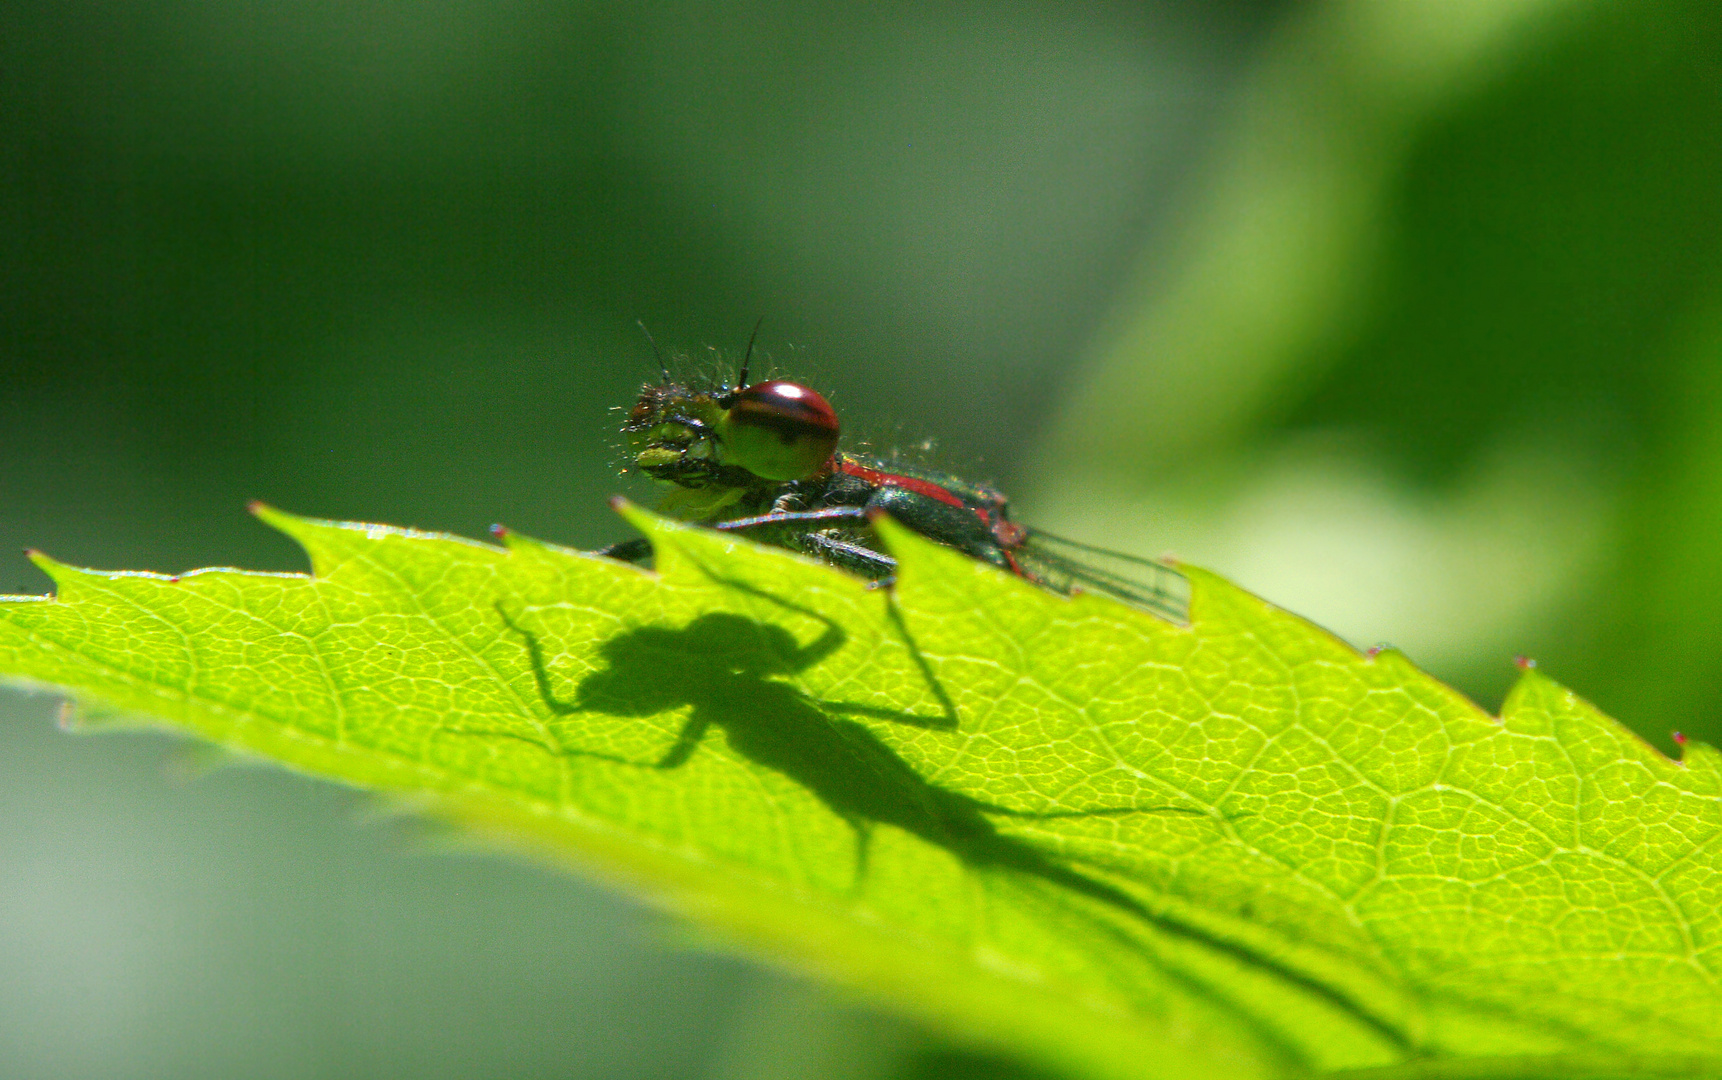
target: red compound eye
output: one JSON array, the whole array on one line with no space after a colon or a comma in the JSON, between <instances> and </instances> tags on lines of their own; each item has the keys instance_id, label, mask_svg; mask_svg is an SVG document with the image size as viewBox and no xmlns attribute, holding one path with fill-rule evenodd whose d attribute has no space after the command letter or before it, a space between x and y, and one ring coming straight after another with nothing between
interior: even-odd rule
<instances>
[{"instance_id":1,"label":"red compound eye","mask_svg":"<svg viewBox=\"0 0 1722 1080\"><path fill-rule=\"evenodd\" d=\"M833 455L839 439L839 418L823 396L808 387L779 379L752 385L738 392L726 416L725 461L767 480L788 481L803 479L817 473Z\"/></svg>"}]
</instances>

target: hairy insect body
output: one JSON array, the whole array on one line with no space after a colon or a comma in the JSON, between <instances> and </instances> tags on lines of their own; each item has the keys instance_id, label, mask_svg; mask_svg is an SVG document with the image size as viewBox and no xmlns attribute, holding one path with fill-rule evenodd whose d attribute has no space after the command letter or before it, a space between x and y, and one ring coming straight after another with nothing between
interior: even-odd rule
<instances>
[{"instance_id":1,"label":"hairy insect body","mask_svg":"<svg viewBox=\"0 0 1722 1080\"><path fill-rule=\"evenodd\" d=\"M1053 590L1068 593L1083 589L1103 592L1177 622L1187 621L1186 582L1168 566L1058 538L1010 521L1006 496L992 488L946 473L838 449L840 424L828 402L812 388L779 379L748 386L745 361L735 384L700 389L670 380L644 386L623 427L635 467L671 489L661 508L669 514L800 551L875 581L894 576L896 561L880 547L869 522L873 514L886 513L923 536ZM638 561L650 553L639 541L611 546L604 553Z\"/></svg>"}]
</instances>

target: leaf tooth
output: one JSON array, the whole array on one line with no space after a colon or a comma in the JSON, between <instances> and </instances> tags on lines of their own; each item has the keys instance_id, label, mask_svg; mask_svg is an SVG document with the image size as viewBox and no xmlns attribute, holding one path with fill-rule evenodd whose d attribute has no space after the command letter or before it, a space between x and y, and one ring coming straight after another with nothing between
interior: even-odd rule
<instances>
[{"instance_id":1,"label":"leaf tooth","mask_svg":"<svg viewBox=\"0 0 1722 1080\"><path fill-rule=\"evenodd\" d=\"M149 571L106 571L77 566L62 562L36 549L29 549L25 553L32 563L49 576L56 587L56 593L48 597L34 598L22 598L28 600L68 600L82 582L90 580L111 580L123 578L145 579L159 581L178 581L176 577Z\"/></svg>"},{"instance_id":2,"label":"leaf tooth","mask_svg":"<svg viewBox=\"0 0 1722 1080\"><path fill-rule=\"evenodd\" d=\"M1404 651L1394 645L1382 644L1367 649L1364 654L1366 663L1381 667L1388 677L1404 682L1433 683L1435 680L1415 664Z\"/></svg>"},{"instance_id":3,"label":"leaf tooth","mask_svg":"<svg viewBox=\"0 0 1722 1080\"><path fill-rule=\"evenodd\" d=\"M379 541L453 543L499 555L503 549L481 541L451 534L370 523L328 520L294 515L254 500L247 508L260 520L291 538L304 550L311 564L313 578L327 578L336 570L350 563L354 555L366 546Z\"/></svg>"},{"instance_id":4,"label":"leaf tooth","mask_svg":"<svg viewBox=\"0 0 1722 1080\"><path fill-rule=\"evenodd\" d=\"M48 575L56 586L63 586L63 579L77 572L77 568L60 562L38 549L25 549L24 554L36 567Z\"/></svg>"},{"instance_id":5,"label":"leaf tooth","mask_svg":"<svg viewBox=\"0 0 1722 1080\"><path fill-rule=\"evenodd\" d=\"M313 576L322 578L330 567L330 561L324 556L328 553L316 541L317 528L324 523L290 514L257 500L253 500L247 504L247 510L265 524L286 535L301 547L311 562Z\"/></svg>"},{"instance_id":6,"label":"leaf tooth","mask_svg":"<svg viewBox=\"0 0 1722 1080\"><path fill-rule=\"evenodd\" d=\"M0 603L25 603L49 601L54 599L53 594L0 594ZM43 566L43 560L53 561L36 549L27 547L23 552L26 558L39 567Z\"/></svg>"},{"instance_id":7,"label":"leaf tooth","mask_svg":"<svg viewBox=\"0 0 1722 1080\"><path fill-rule=\"evenodd\" d=\"M926 539L899 522L888 513L875 513L869 517L870 525L891 550L892 554L901 559L904 552L914 549L917 544L932 546Z\"/></svg>"},{"instance_id":8,"label":"leaf tooth","mask_svg":"<svg viewBox=\"0 0 1722 1080\"><path fill-rule=\"evenodd\" d=\"M653 513L624 498L618 497L611 500L611 508L632 526L651 540L653 553L653 570L664 581L678 580L683 573L692 571L685 550L685 540L699 532L698 527L678 520ZM733 537L724 536L722 542L728 545L735 542Z\"/></svg>"},{"instance_id":9,"label":"leaf tooth","mask_svg":"<svg viewBox=\"0 0 1722 1080\"><path fill-rule=\"evenodd\" d=\"M57 726L64 731L77 734L116 731L132 731L158 729L164 726L161 721L138 712L120 709L95 696L79 694L62 700L56 719Z\"/></svg>"},{"instance_id":10,"label":"leaf tooth","mask_svg":"<svg viewBox=\"0 0 1722 1080\"><path fill-rule=\"evenodd\" d=\"M897 564L894 589L900 596L917 596L924 590L935 591L972 576L995 579L1006 583L1006 588L1034 588L1004 571L933 541L909 528L887 513L875 512L869 516L869 523Z\"/></svg>"},{"instance_id":11,"label":"leaf tooth","mask_svg":"<svg viewBox=\"0 0 1722 1080\"><path fill-rule=\"evenodd\" d=\"M502 525L493 525L490 530L492 536L511 552L519 553L585 556L591 554L528 535Z\"/></svg>"},{"instance_id":12,"label":"leaf tooth","mask_svg":"<svg viewBox=\"0 0 1722 1080\"><path fill-rule=\"evenodd\" d=\"M1712 794L1722 790L1722 752L1708 743L1687 739L1681 742L1681 761L1691 772L1702 775L1708 779Z\"/></svg>"},{"instance_id":13,"label":"leaf tooth","mask_svg":"<svg viewBox=\"0 0 1722 1080\"><path fill-rule=\"evenodd\" d=\"M611 509L637 530L648 535L661 531L668 531L682 526L672 520L649 511L627 499L619 496L611 499L609 504Z\"/></svg>"}]
</instances>

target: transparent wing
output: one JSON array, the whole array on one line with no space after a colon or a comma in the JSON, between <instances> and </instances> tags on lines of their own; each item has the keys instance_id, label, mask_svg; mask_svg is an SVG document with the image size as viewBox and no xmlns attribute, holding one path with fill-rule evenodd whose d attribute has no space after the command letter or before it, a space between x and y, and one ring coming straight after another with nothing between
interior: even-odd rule
<instances>
[{"instance_id":1,"label":"transparent wing","mask_svg":"<svg viewBox=\"0 0 1722 1080\"><path fill-rule=\"evenodd\" d=\"M1045 586L1064 593L1079 591L1105 594L1184 626L1189 622L1190 585L1187 579L1169 566L1150 560L1107 550L1032 529L1028 540L1013 552L1025 575Z\"/></svg>"}]
</instances>

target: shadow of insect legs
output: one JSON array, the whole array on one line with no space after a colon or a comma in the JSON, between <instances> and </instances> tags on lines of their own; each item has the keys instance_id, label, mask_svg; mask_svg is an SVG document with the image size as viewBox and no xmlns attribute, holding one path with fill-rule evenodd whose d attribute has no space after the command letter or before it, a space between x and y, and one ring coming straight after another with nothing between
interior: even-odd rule
<instances>
[{"instance_id":1,"label":"shadow of insect legs","mask_svg":"<svg viewBox=\"0 0 1722 1080\"><path fill-rule=\"evenodd\" d=\"M857 844L856 882L864 879L869 837L875 824L892 824L979 864L1027 869L1041 876L1061 876L1058 868L1025 842L999 834L986 814L1041 820L1148 812L1203 813L1183 806L1036 812L1000 807L929 783L861 723L832 714L854 714L923 728L948 729L948 720L857 704L816 701L780 678L806 669L842 647L846 635L828 619L821 637L803 646L784 628L728 613L707 614L680 628L647 626L617 634L599 648L606 667L583 678L572 700L555 694L540 639L499 608L504 622L524 640L540 696L555 716L585 713L645 717L687 708L688 716L671 746L653 763L599 755L626 764L672 770L687 763L714 727L722 730L728 747L743 757L798 782L853 828Z\"/></svg>"},{"instance_id":2,"label":"shadow of insect legs","mask_svg":"<svg viewBox=\"0 0 1722 1080\"><path fill-rule=\"evenodd\" d=\"M1008 867L1072 884L1071 874L1022 841L1000 834L986 816L989 811L1023 817L1075 816L1008 811L929 783L861 723L830 714L849 711L920 727L944 728L945 720L869 707L818 703L781 678L803 670L841 647L845 636L833 624L813 643L801 646L784 628L728 613L712 613L679 628L649 626L618 633L599 648L605 667L582 679L571 700L555 695L537 636L504 616L526 643L541 695L553 713L647 717L686 708L688 716L674 742L652 766L671 770L686 763L714 728L720 729L731 752L799 783L851 826L857 837L856 883L864 879L868 836L878 824L892 825L941 846L977 865Z\"/></svg>"},{"instance_id":3,"label":"shadow of insect legs","mask_svg":"<svg viewBox=\"0 0 1722 1080\"><path fill-rule=\"evenodd\" d=\"M929 690L939 704L943 715L943 723L923 722L920 726L940 726L955 730L958 726L958 718L954 704L939 681L904 621L893 596L888 589L884 592L887 618L898 633ZM709 579L724 586L759 598L825 624L828 635L840 632L835 623L821 613L784 599L744 581L720 574L698 559L683 555ZM901 721L903 714L856 705L843 705L827 702L823 706L827 710L874 716L878 718ZM839 635L832 651L841 644L843 638Z\"/></svg>"},{"instance_id":4,"label":"shadow of insect legs","mask_svg":"<svg viewBox=\"0 0 1722 1080\"><path fill-rule=\"evenodd\" d=\"M1030 812L998 807L929 782L863 724L831 714L850 711L923 728L948 729L946 720L859 706L835 706L814 700L781 678L800 672L842 647L845 635L832 623L816 641L803 646L784 628L731 613L708 613L681 627L646 626L620 632L599 647L604 667L582 678L570 699L555 695L542 646L534 634L503 613L505 622L525 640L537 685L547 708L559 717L590 713L619 717L648 717L685 709L688 717L670 748L654 762L627 762L640 768L675 769L688 762L714 728L721 730L730 753L799 784L850 826L856 836L855 888L866 882L869 834L885 824L942 848L975 870L1009 872L1093 902L1128 921L1204 946L1301 987L1353 1015L1399 1046L1411 1046L1399 1025L1320 980L1167 913L1154 910L1122 888L1076 868L1027 839L1001 832L988 815L1025 819L1072 818L1146 812L1190 813L1189 808L1169 807ZM1142 947L1120 925L1112 927L1121 947Z\"/></svg>"}]
</instances>

